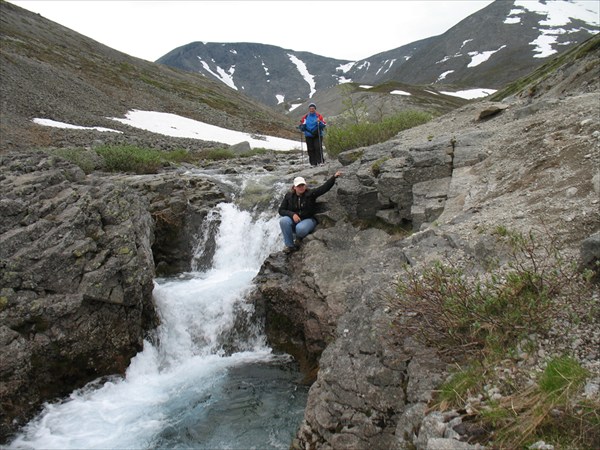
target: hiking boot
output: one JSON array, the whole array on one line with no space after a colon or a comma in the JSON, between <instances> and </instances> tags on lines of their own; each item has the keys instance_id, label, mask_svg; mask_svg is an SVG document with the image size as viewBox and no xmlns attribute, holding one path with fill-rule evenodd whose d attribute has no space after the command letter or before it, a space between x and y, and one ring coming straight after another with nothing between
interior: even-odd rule
<instances>
[{"instance_id":1,"label":"hiking boot","mask_svg":"<svg viewBox=\"0 0 600 450\"><path fill-rule=\"evenodd\" d=\"M288 247L286 246L283 251L285 254L289 254L292 253L298 249L295 247Z\"/></svg>"},{"instance_id":2,"label":"hiking boot","mask_svg":"<svg viewBox=\"0 0 600 450\"><path fill-rule=\"evenodd\" d=\"M301 245L302 241L302 240L297 238L297 239L294 240L294 246L297 248L295 249L299 249Z\"/></svg>"}]
</instances>

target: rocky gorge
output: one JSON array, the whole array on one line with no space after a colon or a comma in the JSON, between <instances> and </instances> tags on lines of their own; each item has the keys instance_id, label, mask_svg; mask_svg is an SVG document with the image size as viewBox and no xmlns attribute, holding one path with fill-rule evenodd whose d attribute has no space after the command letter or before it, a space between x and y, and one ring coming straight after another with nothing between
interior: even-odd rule
<instances>
[{"instance_id":1,"label":"rocky gorge","mask_svg":"<svg viewBox=\"0 0 600 450\"><path fill-rule=\"evenodd\" d=\"M346 152L319 168L305 169L298 154L277 154L255 157L242 165L236 159L211 164L213 171L268 171L284 182L299 174L315 185L339 169L344 173L333 190L322 198L321 225L292 256L276 251L263 264L250 299L273 347L295 355L312 383L304 419L292 446L305 449L378 448L472 448L480 445L469 441L476 433L461 421L461 412L428 411L436 390L448 375L450 364L438 350L407 334L400 339L390 331L396 314L388 301L405 264L419 271L442 259L486 269L491 259L506 260L490 235L499 225L525 233L543 226L574 262L597 270L600 215L600 103L598 46L588 56L566 65L522 92L497 101L476 101L380 144ZM0 317L1 436L4 441L44 403L101 376L122 373L158 321L152 300L152 281L157 273L175 274L190 268L193 236L214 204L229 200L227 190L207 179L186 176L186 167L173 167L154 175L88 174L64 159L39 151L22 150L1 154ZM556 323L546 336L535 336L536 351L521 355L519 363L536 371L548 355L571 353L591 372L585 394L597 403L600 378L598 288L594 290L595 316Z\"/></svg>"},{"instance_id":2,"label":"rocky gorge","mask_svg":"<svg viewBox=\"0 0 600 450\"><path fill-rule=\"evenodd\" d=\"M514 97L501 103L476 102L419 127L402 132L396 138L382 144L341 154L335 167L344 171L336 192L329 194L322 222L336 225L319 229L303 243L302 250L288 258L279 254L269 257L257 279L257 302L265 311L267 333L284 348L294 347L310 365L319 363L316 379L310 390L305 418L294 444L295 448L477 448L464 425L460 426L460 414L425 414L438 387L447 376L449 366L434 348L424 346L412 335L393 340L391 326L395 312L388 301L405 264L422 271L436 261L451 261L457 265L472 264L484 271L491 259L505 257L493 243L493 228L503 226L523 232L550 230L545 239L557 239L572 260L593 267L599 256L600 166L600 134L598 84L590 78L599 65L589 62L567 68L540 86L542 95ZM597 402L600 364L598 322L598 290L596 286L592 301L590 323L577 325L577 320L554 325L548 336L536 338L539 350L518 363L536 370L548 356L573 352L593 374L588 388ZM360 224L379 220L390 226L410 223L415 229L411 235L403 238L374 227L362 228Z\"/></svg>"}]
</instances>

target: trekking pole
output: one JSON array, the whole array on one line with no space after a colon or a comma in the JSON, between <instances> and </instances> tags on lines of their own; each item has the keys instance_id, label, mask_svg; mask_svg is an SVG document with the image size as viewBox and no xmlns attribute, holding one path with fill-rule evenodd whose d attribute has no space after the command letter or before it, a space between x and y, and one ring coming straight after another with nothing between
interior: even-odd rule
<instances>
[{"instance_id":1,"label":"trekking pole","mask_svg":"<svg viewBox=\"0 0 600 450\"><path fill-rule=\"evenodd\" d=\"M320 126L320 123L317 119L317 131L319 144L320 154L320 163L323 164L325 163L324 158L322 142Z\"/></svg>"},{"instance_id":2,"label":"trekking pole","mask_svg":"<svg viewBox=\"0 0 600 450\"><path fill-rule=\"evenodd\" d=\"M303 144L303 134L305 134L301 131L300 132L301 151L301 161L304 166L305 161L304 161Z\"/></svg>"}]
</instances>

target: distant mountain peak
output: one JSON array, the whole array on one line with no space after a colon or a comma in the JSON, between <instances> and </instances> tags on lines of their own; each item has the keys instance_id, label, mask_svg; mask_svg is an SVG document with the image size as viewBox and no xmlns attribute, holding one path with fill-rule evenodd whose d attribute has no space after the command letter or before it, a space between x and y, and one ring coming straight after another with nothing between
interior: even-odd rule
<instances>
[{"instance_id":1,"label":"distant mountain peak","mask_svg":"<svg viewBox=\"0 0 600 450\"><path fill-rule=\"evenodd\" d=\"M196 42L177 48L160 58L157 62L212 77L270 106L280 106L288 110L324 91L348 82L376 85L391 81L419 85L450 85L463 89L497 89L535 69L546 59L577 45L600 31L600 22L598 18L598 2L581 0L511 0L498 0L463 20L443 34L418 41L357 61L338 60L309 53L294 51L270 45L253 43L220 43Z\"/></svg>"}]
</instances>

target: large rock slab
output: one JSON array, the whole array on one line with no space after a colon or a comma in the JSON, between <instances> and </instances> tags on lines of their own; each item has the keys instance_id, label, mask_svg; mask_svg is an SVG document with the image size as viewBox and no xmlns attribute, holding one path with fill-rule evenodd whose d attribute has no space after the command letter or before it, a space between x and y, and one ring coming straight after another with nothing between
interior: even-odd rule
<instances>
[{"instance_id":1,"label":"large rock slab","mask_svg":"<svg viewBox=\"0 0 600 450\"><path fill-rule=\"evenodd\" d=\"M3 200L0 204L0 334L0 402L2 406L1 436L5 437L13 428L31 415L42 401L71 392L74 388L105 374L123 373L132 357L141 349L144 334L158 322L152 301L154 266L151 249L154 227L145 199L126 186L107 180L87 177L79 168L62 160L39 153L17 155L3 155L1 159L0 192Z\"/></svg>"}]
</instances>

